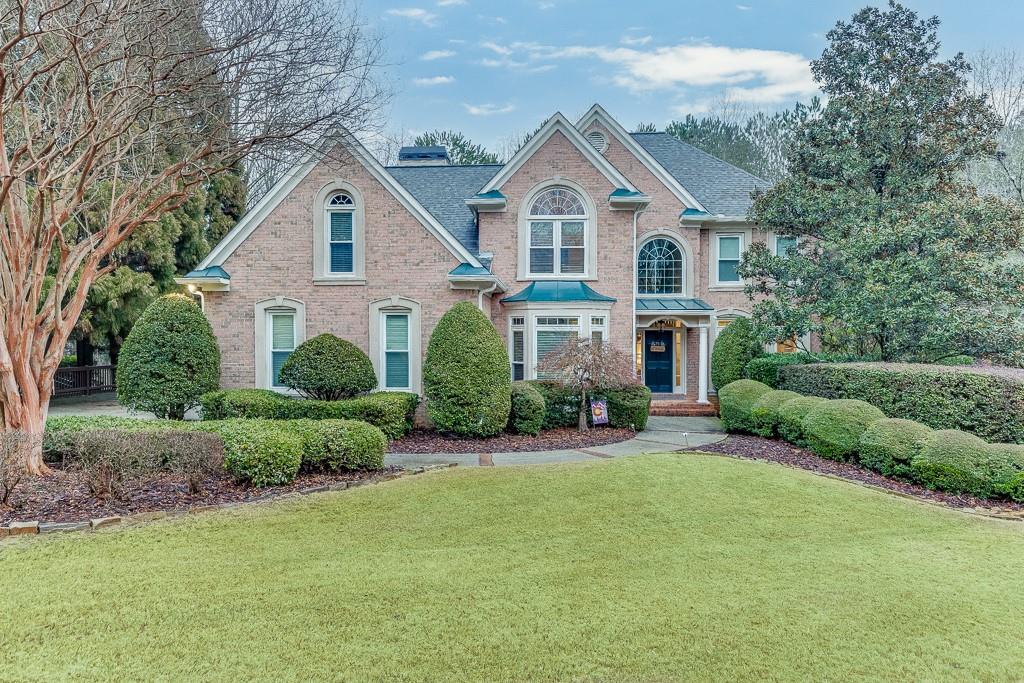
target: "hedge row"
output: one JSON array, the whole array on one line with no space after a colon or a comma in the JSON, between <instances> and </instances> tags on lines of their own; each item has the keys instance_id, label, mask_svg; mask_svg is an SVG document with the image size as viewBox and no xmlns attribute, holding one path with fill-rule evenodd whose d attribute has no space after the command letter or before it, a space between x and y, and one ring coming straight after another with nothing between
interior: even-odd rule
<instances>
[{"instance_id":1,"label":"hedge row","mask_svg":"<svg viewBox=\"0 0 1024 683\"><path fill-rule=\"evenodd\" d=\"M293 399L270 390L254 389L237 389L211 392L201 397L203 420L246 419L285 420L306 419L318 420L331 419L358 420L376 426L390 439L400 438L411 430L419 398L415 394L406 392L380 392L354 398L336 401Z\"/></svg>"},{"instance_id":2,"label":"hedge row","mask_svg":"<svg viewBox=\"0 0 1024 683\"><path fill-rule=\"evenodd\" d=\"M857 399L829 399L802 395L786 390L773 390L765 384L744 378L725 386L719 392L721 416L727 431L753 433L768 437L779 436L792 443L806 447L824 458L857 463L884 475L912 480L929 488L957 494L968 494L984 498L1002 496L1024 503L1024 446L1004 443L990 444L973 434L953 429L937 430L912 420L887 418L878 407Z\"/></svg>"},{"instance_id":3,"label":"hedge row","mask_svg":"<svg viewBox=\"0 0 1024 683\"><path fill-rule=\"evenodd\" d=\"M651 393L647 387L642 385L631 385L626 387L597 389L589 395L590 399L605 399L608 403L609 427L631 429L638 431L645 429L649 417ZM577 426L578 422L580 398L576 391L554 381L532 380L524 383L535 388L543 398L545 406L542 429L570 428Z\"/></svg>"},{"instance_id":4,"label":"hedge row","mask_svg":"<svg viewBox=\"0 0 1024 683\"><path fill-rule=\"evenodd\" d=\"M858 399L874 405L888 416L916 421L936 429L955 429L972 433L988 441L1024 444L1024 380L976 368L905 364L859 363L830 364L789 365L780 369L780 387L806 395L815 395L831 399Z\"/></svg>"},{"instance_id":5,"label":"hedge row","mask_svg":"<svg viewBox=\"0 0 1024 683\"><path fill-rule=\"evenodd\" d=\"M236 419L190 422L107 417L58 417L47 420L43 446L47 459L75 459L82 435L99 431L142 432L190 431L206 432L220 436L224 444L224 467L232 475L257 487L280 485L291 482L301 468L320 471L375 470L382 468L388 440L380 429L364 422L349 420L284 420Z\"/></svg>"}]
</instances>

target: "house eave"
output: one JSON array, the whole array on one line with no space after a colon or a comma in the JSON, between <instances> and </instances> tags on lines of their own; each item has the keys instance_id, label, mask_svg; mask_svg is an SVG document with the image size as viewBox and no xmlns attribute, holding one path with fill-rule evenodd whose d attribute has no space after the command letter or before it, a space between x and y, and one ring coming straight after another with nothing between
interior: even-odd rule
<instances>
[{"instance_id":1,"label":"house eave","mask_svg":"<svg viewBox=\"0 0 1024 683\"><path fill-rule=\"evenodd\" d=\"M206 292L225 292L230 291L230 279L211 277L190 277L184 276L175 278L175 282L180 285L193 289Z\"/></svg>"}]
</instances>

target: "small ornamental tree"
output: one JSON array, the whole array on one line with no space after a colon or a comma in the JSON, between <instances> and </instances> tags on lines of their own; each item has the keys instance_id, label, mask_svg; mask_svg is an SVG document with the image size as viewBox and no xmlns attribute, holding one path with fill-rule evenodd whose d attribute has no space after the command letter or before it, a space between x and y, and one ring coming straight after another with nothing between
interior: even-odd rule
<instances>
[{"instance_id":1,"label":"small ornamental tree","mask_svg":"<svg viewBox=\"0 0 1024 683\"><path fill-rule=\"evenodd\" d=\"M118 400L132 410L151 412L160 418L183 419L186 411L198 405L202 394L218 389L220 374L220 352L210 324L197 304L188 296L173 294L158 299L145 310L126 339L119 356L116 374Z\"/></svg>"},{"instance_id":2,"label":"small ornamental tree","mask_svg":"<svg viewBox=\"0 0 1024 683\"><path fill-rule=\"evenodd\" d=\"M754 329L749 319L741 317L730 322L718 335L711 358L711 382L718 389L745 377L745 369L749 361L765 353L754 335Z\"/></svg>"},{"instance_id":3,"label":"small ornamental tree","mask_svg":"<svg viewBox=\"0 0 1024 683\"><path fill-rule=\"evenodd\" d=\"M588 403L587 398L588 394L599 388L608 388L619 387L636 383L632 359L629 354L606 343L595 343L588 339L573 338L553 351L546 354L540 365L541 372L558 380L579 395L578 429L582 433L588 430L587 415Z\"/></svg>"},{"instance_id":4,"label":"small ornamental tree","mask_svg":"<svg viewBox=\"0 0 1024 683\"><path fill-rule=\"evenodd\" d=\"M511 386L509 358L503 340L487 317L472 302L460 302L451 308L440 320L432 333L424 367L424 388L429 416L440 431L463 436L487 437L500 433L507 424L511 407Z\"/></svg>"},{"instance_id":5,"label":"small ornamental tree","mask_svg":"<svg viewBox=\"0 0 1024 683\"><path fill-rule=\"evenodd\" d=\"M329 334L321 334L301 344L289 357L280 370L280 383L312 399L332 401L351 397L371 391L377 386L377 379L371 361L363 351L350 342Z\"/></svg>"}]
</instances>

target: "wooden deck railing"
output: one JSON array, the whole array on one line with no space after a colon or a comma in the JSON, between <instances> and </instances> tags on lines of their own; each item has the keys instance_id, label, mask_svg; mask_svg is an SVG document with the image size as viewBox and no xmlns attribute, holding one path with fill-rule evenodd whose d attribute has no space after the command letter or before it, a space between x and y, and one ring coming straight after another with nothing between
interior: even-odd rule
<instances>
[{"instance_id":1,"label":"wooden deck railing","mask_svg":"<svg viewBox=\"0 0 1024 683\"><path fill-rule=\"evenodd\" d=\"M74 367L64 367L57 370L54 381L54 397L82 395L113 391L116 389L115 382L115 368L111 365L104 366Z\"/></svg>"}]
</instances>

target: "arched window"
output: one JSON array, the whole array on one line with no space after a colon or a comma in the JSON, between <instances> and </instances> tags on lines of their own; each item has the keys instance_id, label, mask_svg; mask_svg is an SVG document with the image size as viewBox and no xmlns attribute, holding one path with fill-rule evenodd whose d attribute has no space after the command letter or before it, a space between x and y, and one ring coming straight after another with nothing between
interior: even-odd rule
<instances>
[{"instance_id":1,"label":"arched window","mask_svg":"<svg viewBox=\"0 0 1024 683\"><path fill-rule=\"evenodd\" d=\"M682 250L675 242L666 238L655 238L644 244L638 255L638 294L682 294L684 290L684 258Z\"/></svg>"},{"instance_id":2,"label":"arched window","mask_svg":"<svg viewBox=\"0 0 1024 683\"><path fill-rule=\"evenodd\" d=\"M586 273L587 226L588 216L583 200L572 190L562 187L551 187L538 194L530 206L529 217L528 254L530 275L582 275Z\"/></svg>"},{"instance_id":3,"label":"arched window","mask_svg":"<svg viewBox=\"0 0 1024 683\"><path fill-rule=\"evenodd\" d=\"M355 270L354 199L348 194L341 191L330 196L326 203L326 217L328 252L328 273L334 275L352 274Z\"/></svg>"}]
</instances>

